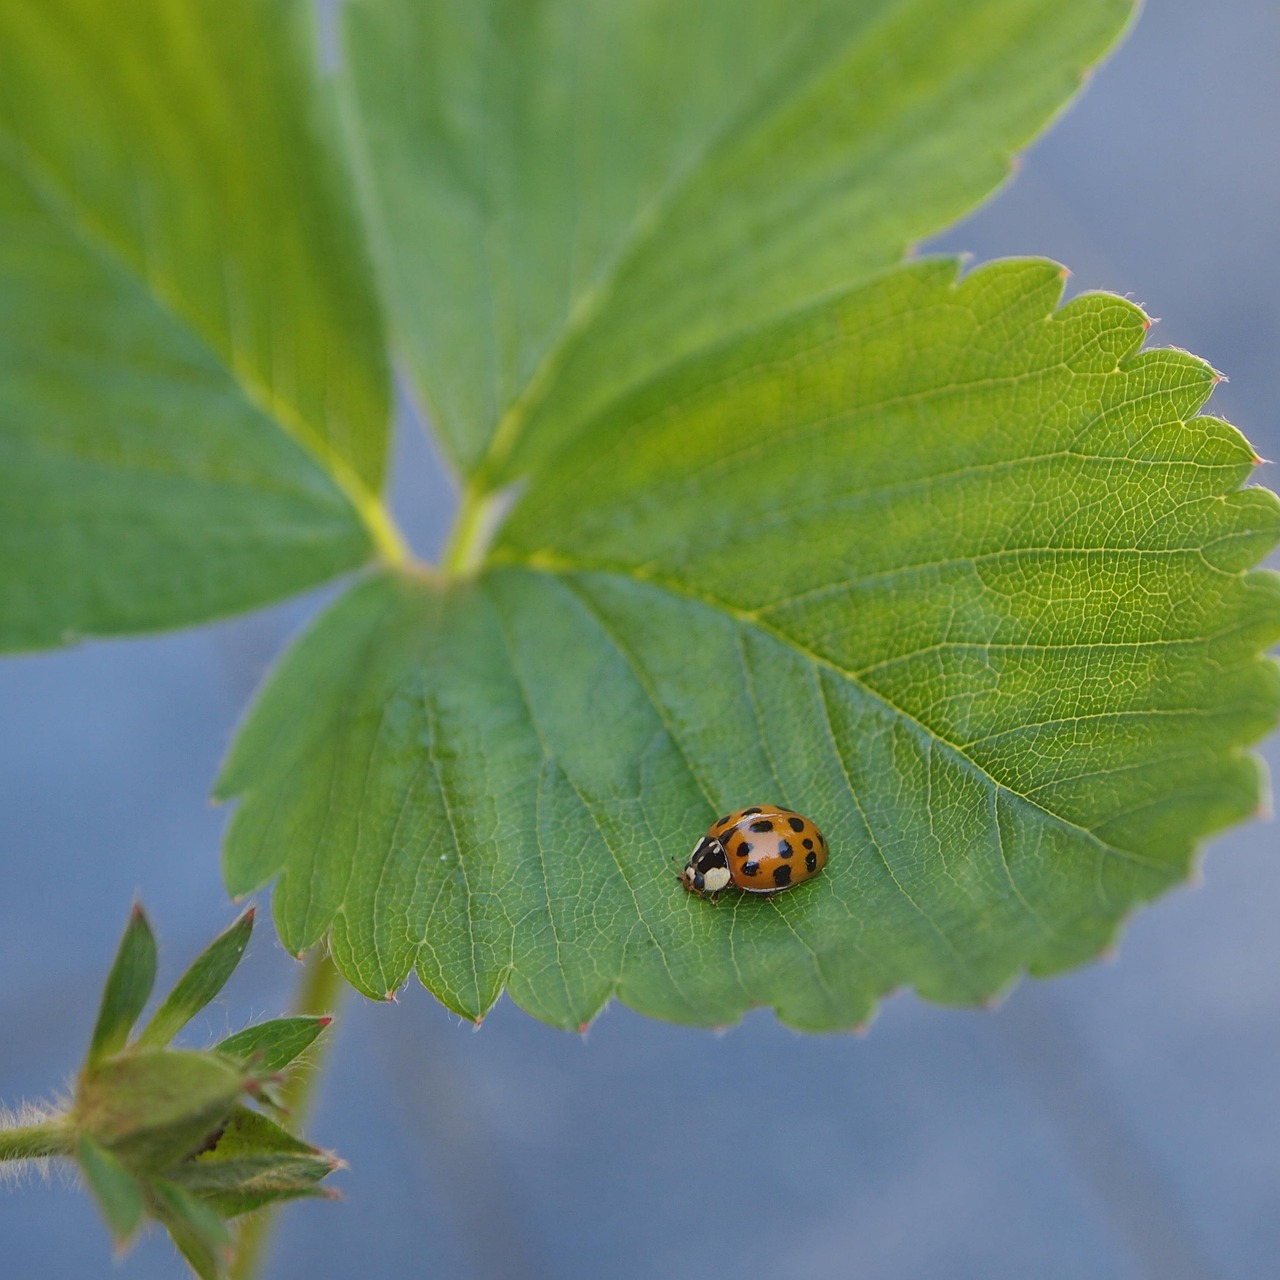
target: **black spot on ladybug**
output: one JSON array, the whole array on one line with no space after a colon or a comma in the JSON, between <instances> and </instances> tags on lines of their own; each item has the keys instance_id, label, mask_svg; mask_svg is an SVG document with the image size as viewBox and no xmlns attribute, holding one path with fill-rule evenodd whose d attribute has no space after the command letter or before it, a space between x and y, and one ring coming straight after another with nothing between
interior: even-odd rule
<instances>
[{"instance_id":1,"label":"black spot on ladybug","mask_svg":"<svg viewBox=\"0 0 1280 1280\"><path fill-rule=\"evenodd\" d=\"M803 841L803 844L806 849L811 850L814 848L814 844L813 840L809 838L805 838Z\"/></svg>"},{"instance_id":2,"label":"black spot on ladybug","mask_svg":"<svg viewBox=\"0 0 1280 1280\"><path fill-rule=\"evenodd\" d=\"M817 862L816 852L810 851L805 858L805 864L807 871L811 872L815 871Z\"/></svg>"},{"instance_id":3,"label":"black spot on ladybug","mask_svg":"<svg viewBox=\"0 0 1280 1280\"><path fill-rule=\"evenodd\" d=\"M761 813L762 809L758 807L751 808L748 808L742 811L743 815L748 815Z\"/></svg>"},{"instance_id":4,"label":"black spot on ladybug","mask_svg":"<svg viewBox=\"0 0 1280 1280\"><path fill-rule=\"evenodd\" d=\"M736 847L734 851L736 856L745 858L750 854L753 848L752 844L743 839Z\"/></svg>"},{"instance_id":5,"label":"black spot on ladybug","mask_svg":"<svg viewBox=\"0 0 1280 1280\"><path fill-rule=\"evenodd\" d=\"M790 858L793 854L792 846L785 839L778 842L777 851L778 856L785 858Z\"/></svg>"},{"instance_id":6,"label":"black spot on ladybug","mask_svg":"<svg viewBox=\"0 0 1280 1280\"><path fill-rule=\"evenodd\" d=\"M789 885L791 880L791 867L787 865L783 865L776 868L773 873L773 879L775 886L782 887Z\"/></svg>"},{"instance_id":7,"label":"black spot on ladybug","mask_svg":"<svg viewBox=\"0 0 1280 1280\"><path fill-rule=\"evenodd\" d=\"M729 823L731 815L727 815L716 820L715 826L720 827L724 827Z\"/></svg>"},{"instance_id":8,"label":"black spot on ladybug","mask_svg":"<svg viewBox=\"0 0 1280 1280\"><path fill-rule=\"evenodd\" d=\"M747 876L755 876L759 871L759 863L750 861L741 866L741 873Z\"/></svg>"},{"instance_id":9,"label":"black spot on ladybug","mask_svg":"<svg viewBox=\"0 0 1280 1280\"><path fill-rule=\"evenodd\" d=\"M798 817L790 817L788 822L792 830L798 833L804 830L805 825L804 820Z\"/></svg>"},{"instance_id":10,"label":"black spot on ladybug","mask_svg":"<svg viewBox=\"0 0 1280 1280\"><path fill-rule=\"evenodd\" d=\"M819 831L818 836L819 841L824 848L826 847L827 843L825 836Z\"/></svg>"},{"instance_id":11,"label":"black spot on ladybug","mask_svg":"<svg viewBox=\"0 0 1280 1280\"><path fill-rule=\"evenodd\" d=\"M763 833L773 830L773 824L770 820L762 819L750 824L750 831L758 833Z\"/></svg>"}]
</instances>

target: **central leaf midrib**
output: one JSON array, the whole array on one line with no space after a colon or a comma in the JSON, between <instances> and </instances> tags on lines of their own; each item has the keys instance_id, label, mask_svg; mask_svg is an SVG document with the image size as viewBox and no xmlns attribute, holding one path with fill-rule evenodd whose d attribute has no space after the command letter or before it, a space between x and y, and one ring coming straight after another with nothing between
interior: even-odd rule
<instances>
[{"instance_id":1,"label":"central leaf midrib","mask_svg":"<svg viewBox=\"0 0 1280 1280\"><path fill-rule=\"evenodd\" d=\"M858 690L860 694L902 721L912 732L945 751L986 784L1066 830L1086 839L1106 853L1153 870L1169 873L1168 865L1143 853L1105 840L1094 831L1051 809L996 777L962 748L875 688L862 682L855 673L846 670L834 661L808 648L787 632L763 622L758 616L710 596L684 589L670 582L639 578L623 570L573 565L562 561L555 568L514 560L506 562L508 566L554 578L597 576L616 579L641 589L658 590L718 612L762 636L786 647L806 661L828 670Z\"/></svg>"}]
</instances>

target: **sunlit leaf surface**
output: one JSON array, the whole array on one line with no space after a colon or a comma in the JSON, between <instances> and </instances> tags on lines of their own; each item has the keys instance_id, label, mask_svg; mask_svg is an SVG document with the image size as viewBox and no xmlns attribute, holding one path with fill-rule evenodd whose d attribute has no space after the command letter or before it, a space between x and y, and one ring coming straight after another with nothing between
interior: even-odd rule
<instances>
[{"instance_id":1,"label":"sunlit leaf surface","mask_svg":"<svg viewBox=\"0 0 1280 1280\"><path fill-rule=\"evenodd\" d=\"M389 300L406 357L443 440L460 467L490 484L519 476L616 395L727 333L762 323L897 262L908 244L945 226L1004 181L1017 150L1064 104L1131 15L1130 0L835 0L801 4L764 0L545 0L354 0L345 5L351 117Z\"/></svg>"}]
</instances>

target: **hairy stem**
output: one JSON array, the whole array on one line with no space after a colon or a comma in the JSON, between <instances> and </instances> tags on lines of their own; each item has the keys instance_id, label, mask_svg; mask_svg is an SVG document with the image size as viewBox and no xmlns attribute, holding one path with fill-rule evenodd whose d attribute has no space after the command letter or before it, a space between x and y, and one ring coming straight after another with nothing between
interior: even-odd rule
<instances>
[{"instance_id":1,"label":"hairy stem","mask_svg":"<svg viewBox=\"0 0 1280 1280\"><path fill-rule=\"evenodd\" d=\"M320 945L309 953L304 963L291 1013L303 1016L319 1016L333 1012L347 988L324 947ZM243 1219L237 1232L234 1258L229 1272L230 1280L255 1280L261 1276L275 1228L278 1207L269 1206ZM315 1095L330 1037L326 1035L319 1040L308 1055L291 1069L279 1092L288 1111L289 1125L296 1130L303 1125Z\"/></svg>"},{"instance_id":2,"label":"hairy stem","mask_svg":"<svg viewBox=\"0 0 1280 1280\"><path fill-rule=\"evenodd\" d=\"M69 1127L57 1121L53 1121L4 1129L0 1129L0 1161L20 1160L69 1155L72 1149L73 1135Z\"/></svg>"}]
</instances>

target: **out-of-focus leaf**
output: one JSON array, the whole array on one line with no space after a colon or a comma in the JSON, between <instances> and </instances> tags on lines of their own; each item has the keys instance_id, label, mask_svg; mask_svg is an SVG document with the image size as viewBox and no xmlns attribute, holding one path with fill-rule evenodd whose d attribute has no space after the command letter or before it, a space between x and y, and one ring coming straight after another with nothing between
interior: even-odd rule
<instances>
[{"instance_id":1,"label":"out-of-focus leaf","mask_svg":"<svg viewBox=\"0 0 1280 1280\"><path fill-rule=\"evenodd\" d=\"M77 1141L76 1156L81 1173L107 1223L118 1248L125 1245L141 1223L143 1206L141 1193L135 1180L113 1155L82 1134Z\"/></svg>"},{"instance_id":2,"label":"out-of-focus leaf","mask_svg":"<svg viewBox=\"0 0 1280 1280\"><path fill-rule=\"evenodd\" d=\"M0 5L0 650L48 646L76 637L179 625L272 600L362 563L390 538L378 496L387 445L388 393L380 326L343 177L320 144L312 106L310 6L279 0L42 0Z\"/></svg>"},{"instance_id":3,"label":"out-of-focus leaf","mask_svg":"<svg viewBox=\"0 0 1280 1280\"><path fill-rule=\"evenodd\" d=\"M130 1032L146 1004L155 981L157 960L155 939L147 919L140 906L134 906L107 980L87 1059L93 1063L121 1050L126 1043Z\"/></svg>"},{"instance_id":4,"label":"out-of-focus leaf","mask_svg":"<svg viewBox=\"0 0 1280 1280\"><path fill-rule=\"evenodd\" d=\"M218 1211L171 1182L156 1180L151 1184L152 1198L151 1209L155 1217L164 1224L175 1244L201 1280L218 1280L224 1273L232 1249L229 1229Z\"/></svg>"},{"instance_id":5,"label":"out-of-focus leaf","mask_svg":"<svg viewBox=\"0 0 1280 1280\"><path fill-rule=\"evenodd\" d=\"M138 1046L159 1047L168 1044L181 1029L220 992L240 962L252 933L255 909L249 908L201 954L185 973L138 1037Z\"/></svg>"},{"instance_id":6,"label":"out-of-focus leaf","mask_svg":"<svg viewBox=\"0 0 1280 1280\"><path fill-rule=\"evenodd\" d=\"M1148 320L1119 297L1089 294L1056 311L1064 273L1046 261L1001 262L958 280L956 263L937 259L898 270L839 299L716 348L600 416L521 498L484 572L451 585L405 573L376 574L335 606L282 662L240 733L218 788L241 799L225 845L228 886L244 893L278 876L273 909L287 948L300 951L331 930L336 964L365 993L390 992L413 970L449 1007L478 1018L506 986L519 1005L556 1025L579 1026L614 992L638 1010L681 1021L721 1024L762 1003L801 1028L858 1024L883 992L906 983L935 1001L976 1002L1026 970L1045 974L1084 961L1110 941L1128 910L1184 877L1200 837L1256 809L1260 769L1244 748L1276 723L1280 682L1261 652L1280 636L1278 579L1252 570L1280 535L1280 504L1265 490L1242 488L1257 459L1234 427L1198 414L1217 375L1185 352L1140 350ZM809 813L831 839L831 864L818 880L778 896L706 903L682 891L672 867L719 813L767 801Z\"/></svg>"},{"instance_id":7,"label":"out-of-focus leaf","mask_svg":"<svg viewBox=\"0 0 1280 1280\"><path fill-rule=\"evenodd\" d=\"M771 0L627 0L543 0L355 0L345 5L350 119L381 251L385 289L410 368L458 467L490 489L534 467L602 407L710 342L763 324L897 262L908 245L963 214L1005 180L1012 158L1066 102L1133 13L1130 0L844 0L781 4Z\"/></svg>"}]
</instances>

